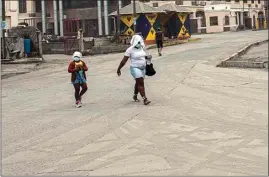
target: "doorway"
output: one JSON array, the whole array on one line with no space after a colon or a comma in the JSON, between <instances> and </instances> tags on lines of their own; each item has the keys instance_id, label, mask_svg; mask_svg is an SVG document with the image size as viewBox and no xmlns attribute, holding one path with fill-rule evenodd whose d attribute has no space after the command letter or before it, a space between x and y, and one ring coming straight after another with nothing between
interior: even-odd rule
<instances>
[{"instance_id":1,"label":"doorway","mask_svg":"<svg viewBox=\"0 0 269 177\"><path fill-rule=\"evenodd\" d=\"M264 15L262 11L261 10L258 14L258 17L259 29L264 29Z\"/></svg>"},{"instance_id":2,"label":"doorway","mask_svg":"<svg viewBox=\"0 0 269 177\"><path fill-rule=\"evenodd\" d=\"M252 25L255 30L256 28L256 16L254 14L252 20Z\"/></svg>"}]
</instances>

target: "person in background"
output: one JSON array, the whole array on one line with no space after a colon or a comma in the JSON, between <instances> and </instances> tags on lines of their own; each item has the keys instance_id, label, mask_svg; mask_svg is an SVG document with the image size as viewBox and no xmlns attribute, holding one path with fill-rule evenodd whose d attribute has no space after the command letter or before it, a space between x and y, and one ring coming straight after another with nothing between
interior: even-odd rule
<instances>
[{"instance_id":1,"label":"person in background","mask_svg":"<svg viewBox=\"0 0 269 177\"><path fill-rule=\"evenodd\" d=\"M134 35L131 41L131 46L127 49L123 58L121 62L118 67L117 72L118 76L122 75L121 74L121 68L125 65L129 58L130 58L131 62L130 70L131 74L135 80L134 92L134 96L133 97L134 101L140 101L137 96L139 92L140 94L143 99L144 105L148 105L150 102L147 98L145 92L144 80L146 71L146 59L147 55L145 51L144 50L145 45L143 39L140 35Z\"/></svg>"},{"instance_id":2,"label":"person in background","mask_svg":"<svg viewBox=\"0 0 269 177\"><path fill-rule=\"evenodd\" d=\"M155 37L158 50L159 56L162 56L162 52L161 54L163 47L164 33L162 32L160 28L158 28L156 34L156 36Z\"/></svg>"},{"instance_id":3,"label":"person in background","mask_svg":"<svg viewBox=\"0 0 269 177\"><path fill-rule=\"evenodd\" d=\"M79 42L79 50L80 52L84 51L84 46L83 37L83 33L82 29L79 29L78 31L77 38Z\"/></svg>"},{"instance_id":4,"label":"person in background","mask_svg":"<svg viewBox=\"0 0 269 177\"><path fill-rule=\"evenodd\" d=\"M83 55L79 52L77 50L73 55L73 61L69 64L68 71L70 74L71 72L71 81L74 87L75 91L75 100L76 100L75 104L77 108L81 107L82 105L82 101L81 103L82 97L82 95L87 92L86 74L85 72L88 71L88 67L86 66L85 62L81 60L82 56Z\"/></svg>"}]
</instances>

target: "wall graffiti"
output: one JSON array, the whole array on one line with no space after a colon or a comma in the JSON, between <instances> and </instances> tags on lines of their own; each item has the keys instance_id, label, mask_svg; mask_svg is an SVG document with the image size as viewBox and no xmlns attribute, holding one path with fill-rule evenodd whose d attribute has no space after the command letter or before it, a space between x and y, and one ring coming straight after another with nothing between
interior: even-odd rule
<instances>
[{"instance_id":1,"label":"wall graffiti","mask_svg":"<svg viewBox=\"0 0 269 177\"><path fill-rule=\"evenodd\" d=\"M136 19L136 32L140 32L145 40L146 41L155 41L155 35L158 28L161 28L165 33L168 37L174 36L176 38L189 38L191 34L190 33L190 23L189 14L180 13L168 14L160 14L155 13L151 14L141 14L137 15ZM120 26L121 34L129 36L132 36L134 33L134 20L132 15L125 15L121 16L121 22Z\"/></svg>"}]
</instances>

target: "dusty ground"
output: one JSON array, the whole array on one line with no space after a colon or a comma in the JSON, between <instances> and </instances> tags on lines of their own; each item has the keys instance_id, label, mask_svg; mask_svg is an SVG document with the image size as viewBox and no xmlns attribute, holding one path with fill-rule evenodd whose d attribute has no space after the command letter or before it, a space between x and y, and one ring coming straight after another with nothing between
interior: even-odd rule
<instances>
[{"instance_id":1,"label":"dusty ground","mask_svg":"<svg viewBox=\"0 0 269 177\"><path fill-rule=\"evenodd\" d=\"M54 54L53 57L54 55L53 60L50 55L44 55L45 60L44 62L36 63L21 64L2 64L1 67L1 79L5 79L19 75L29 73L34 71L43 70L41 69L51 68L51 69L59 67L66 63L66 59L67 61L70 57L64 55L58 55L56 58ZM49 58L49 60L46 59ZM57 57L59 56L59 58Z\"/></svg>"},{"instance_id":2,"label":"dusty ground","mask_svg":"<svg viewBox=\"0 0 269 177\"><path fill-rule=\"evenodd\" d=\"M268 175L268 72L262 70L219 68L215 67L220 61L253 42L268 38L267 31L245 31L236 33L229 32L220 34L202 35L202 41L165 48L162 57L157 57L157 50L150 50L157 73L154 77L146 78L146 93L153 104L146 106L132 101L134 81L130 75L128 65L123 68L121 77L116 76L116 70L123 54L112 54L83 58L90 68L87 73L89 90L83 98L83 107L79 109L75 108L73 90L67 68L70 58L62 55L54 55L46 56L46 61L52 64L46 68L29 73L12 77L2 80L2 170L4 176L27 175L59 176L76 175L177 175L206 175L225 176Z\"/></svg>"}]
</instances>

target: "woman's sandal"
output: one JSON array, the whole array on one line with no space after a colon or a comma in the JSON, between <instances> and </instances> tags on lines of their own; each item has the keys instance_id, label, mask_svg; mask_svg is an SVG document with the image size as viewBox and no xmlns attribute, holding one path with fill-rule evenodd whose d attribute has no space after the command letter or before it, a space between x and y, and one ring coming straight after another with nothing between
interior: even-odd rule
<instances>
[{"instance_id":1,"label":"woman's sandal","mask_svg":"<svg viewBox=\"0 0 269 177\"><path fill-rule=\"evenodd\" d=\"M134 94L133 99L135 102L140 102L140 101L137 97L137 95L135 95Z\"/></svg>"}]
</instances>

